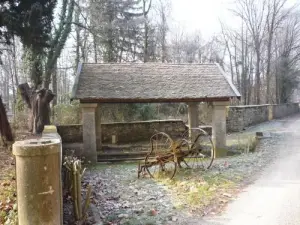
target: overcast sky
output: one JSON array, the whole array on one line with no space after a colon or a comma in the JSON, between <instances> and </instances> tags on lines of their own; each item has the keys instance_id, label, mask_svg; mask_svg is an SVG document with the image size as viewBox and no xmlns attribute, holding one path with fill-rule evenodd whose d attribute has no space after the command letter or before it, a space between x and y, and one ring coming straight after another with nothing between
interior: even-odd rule
<instances>
[{"instance_id":1,"label":"overcast sky","mask_svg":"<svg viewBox=\"0 0 300 225\"><path fill-rule=\"evenodd\" d=\"M177 23L184 27L186 31L191 32L197 30L201 30L202 36L206 39L216 33L220 32L219 18L227 24L231 24L237 27L236 20L228 9L233 9L235 0L171 0L172 4L172 19ZM298 0L288 0L289 5L295 4Z\"/></svg>"}]
</instances>

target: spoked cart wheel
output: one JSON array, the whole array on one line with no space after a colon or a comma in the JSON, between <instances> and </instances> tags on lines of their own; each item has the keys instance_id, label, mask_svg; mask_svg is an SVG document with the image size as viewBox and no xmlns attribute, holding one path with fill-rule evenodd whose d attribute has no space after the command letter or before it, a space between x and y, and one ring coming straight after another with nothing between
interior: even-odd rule
<instances>
[{"instance_id":1,"label":"spoked cart wheel","mask_svg":"<svg viewBox=\"0 0 300 225\"><path fill-rule=\"evenodd\" d=\"M177 141L178 145L178 148L172 150L175 151L175 153L177 161L177 166L180 168L190 168L190 167L186 161L186 156L190 150L190 145L188 139L182 138L181 140Z\"/></svg>"},{"instance_id":2,"label":"spoked cart wheel","mask_svg":"<svg viewBox=\"0 0 300 225\"><path fill-rule=\"evenodd\" d=\"M214 151L215 151L211 136L205 131L203 129L197 128L192 128L185 132L182 138L188 140L190 148L190 153L185 159L186 162L190 167L194 169L199 168L205 170L209 169L212 165L214 158Z\"/></svg>"},{"instance_id":3,"label":"spoked cart wheel","mask_svg":"<svg viewBox=\"0 0 300 225\"><path fill-rule=\"evenodd\" d=\"M151 152L146 156L145 161L146 169L150 176L151 177L156 179L159 178L168 178L172 179L174 176L176 172L177 165L174 161L174 156L172 152L172 149L173 141L170 137L170 136L165 133L161 132L155 134L150 138Z\"/></svg>"}]
</instances>

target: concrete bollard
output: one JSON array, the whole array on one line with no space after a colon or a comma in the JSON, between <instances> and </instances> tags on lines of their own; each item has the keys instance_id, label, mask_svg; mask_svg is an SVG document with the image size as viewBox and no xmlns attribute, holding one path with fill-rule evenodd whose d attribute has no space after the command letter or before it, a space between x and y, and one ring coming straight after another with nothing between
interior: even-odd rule
<instances>
[{"instance_id":1,"label":"concrete bollard","mask_svg":"<svg viewBox=\"0 0 300 225\"><path fill-rule=\"evenodd\" d=\"M13 145L13 153L16 157L17 196L19 225L58 225L62 223L61 206L61 182L60 178L61 158L61 141L57 138L41 138L15 142Z\"/></svg>"}]
</instances>

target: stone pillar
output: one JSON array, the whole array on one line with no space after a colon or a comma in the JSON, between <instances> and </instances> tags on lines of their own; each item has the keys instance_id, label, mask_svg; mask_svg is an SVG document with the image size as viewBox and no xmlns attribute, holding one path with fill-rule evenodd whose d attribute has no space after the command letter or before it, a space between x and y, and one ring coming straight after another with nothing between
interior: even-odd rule
<instances>
[{"instance_id":1,"label":"stone pillar","mask_svg":"<svg viewBox=\"0 0 300 225\"><path fill-rule=\"evenodd\" d=\"M97 142L96 135L96 112L97 104L86 103L82 103L81 105L82 111L82 117L83 137L83 150L84 148L83 157L84 155L86 161L88 162L95 163L97 162L97 145L96 140Z\"/></svg>"},{"instance_id":2,"label":"stone pillar","mask_svg":"<svg viewBox=\"0 0 300 225\"><path fill-rule=\"evenodd\" d=\"M188 124L189 128L197 128L199 125L199 117L198 113L199 115L198 108L198 103L194 102L190 103L186 103L188 104ZM189 133L189 134L189 135L192 139L193 141L192 132Z\"/></svg>"},{"instance_id":3,"label":"stone pillar","mask_svg":"<svg viewBox=\"0 0 300 225\"><path fill-rule=\"evenodd\" d=\"M97 150L101 150L102 148L102 139L101 122L101 106L102 105L98 104L96 110L96 144Z\"/></svg>"},{"instance_id":4,"label":"stone pillar","mask_svg":"<svg viewBox=\"0 0 300 225\"><path fill-rule=\"evenodd\" d=\"M227 102L213 102L213 106L212 125L212 136L215 147L215 158L225 156L227 155L226 144L226 108L229 104L229 102L225 101Z\"/></svg>"},{"instance_id":5,"label":"stone pillar","mask_svg":"<svg viewBox=\"0 0 300 225\"><path fill-rule=\"evenodd\" d=\"M268 105L268 119L269 121L273 120L273 105Z\"/></svg>"},{"instance_id":6,"label":"stone pillar","mask_svg":"<svg viewBox=\"0 0 300 225\"><path fill-rule=\"evenodd\" d=\"M31 139L23 141L18 141L13 144L13 153L16 158L17 198L18 204L18 215L19 225L48 224L62 225L62 206L61 202L62 198L61 181L61 142L60 138L47 136L47 138Z\"/></svg>"}]
</instances>

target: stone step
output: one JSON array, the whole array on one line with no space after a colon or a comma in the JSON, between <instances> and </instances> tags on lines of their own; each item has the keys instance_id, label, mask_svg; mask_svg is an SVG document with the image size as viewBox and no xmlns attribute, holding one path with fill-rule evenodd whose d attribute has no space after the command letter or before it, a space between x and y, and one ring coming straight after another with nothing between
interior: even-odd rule
<instances>
[{"instance_id":1,"label":"stone step","mask_svg":"<svg viewBox=\"0 0 300 225\"><path fill-rule=\"evenodd\" d=\"M98 158L104 158L102 159L113 158L127 158L140 157L144 157L150 152L146 152L145 151L141 152L118 152L108 153L104 153L98 152Z\"/></svg>"},{"instance_id":2,"label":"stone step","mask_svg":"<svg viewBox=\"0 0 300 225\"><path fill-rule=\"evenodd\" d=\"M100 156L122 156L137 155L146 155L146 154L150 152L148 151L132 152L126 152L121 151L117 152L111 152L113 153L107 152L99 152L97 153L99 157Z\"/></svg>"},{"instance_id":3,"label":"stone step","mask_svg":"<svg viewBox=\"0 0 300 225\"><path fill-rule=\"evenodd\" d=\"M102 159L98 157L98 160L96 161L101 162L116 162L131 161L141 161L145 159L144 157L129 158L123 159L125 158L121 159L123 158L116 158Z\"/></svg>"},{"instance_id":4,"label":"stone step","mask_svg":"<svg viewBox=\"0 0 300 225\"><path fill-rule=\"evenodd\" d=\"M113 153L105 152L98 152L98 162L106 162L129 161L144 160L149 151L133 152L123 152L119 151L121 152L111 152ZM151 157L154 156L153 154Z\"/></svg>"},{"instance_id":5,"label":"stone step","mask_svg":"<svg viewBox=\"0 0 300 225\"><path fill-rule=\"evenodd\" d=\"M132 161L141 160L145 159L145 156L150 152L148 151L139 151L129 152L125 152L121 150L117 151L115 150L112 152L98 152L98 162L115 162L128 161Z\"/></svg>"}]
</instances>

